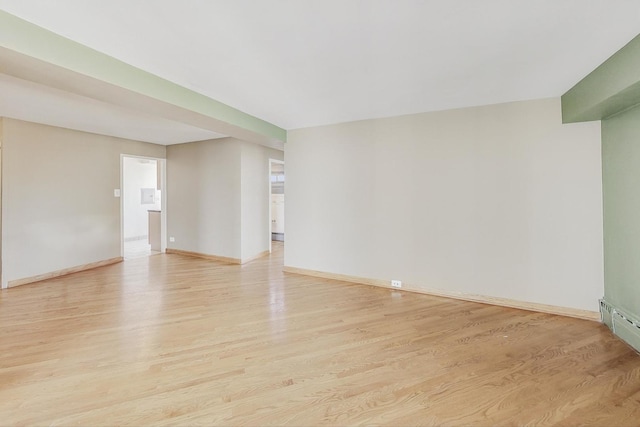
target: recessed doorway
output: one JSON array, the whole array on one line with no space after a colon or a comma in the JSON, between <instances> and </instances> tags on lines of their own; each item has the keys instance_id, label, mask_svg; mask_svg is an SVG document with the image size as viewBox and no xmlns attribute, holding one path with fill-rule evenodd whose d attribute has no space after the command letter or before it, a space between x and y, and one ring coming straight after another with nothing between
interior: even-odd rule
<instances>
[{"instance_id":1,"label":"recessed doorway","mask_svg":"<svg viewBox=\"0 0 640 427\"><path fill-rule=\"evenodd\" d=\"M122 165L121 218L122 255L125 260L149 256L162 252L166 246L163 239L164 219L163 211L164 200L162 188L164 159L148 158L122 155Z\"/></svg>"},{"instance_id":2,"label":"recessed doorway","mask_svg":"<svg viewBox=\"0 0 640 427\"><path fill-rule=\"evenodd\" d=\"M269 210L270 216L270 252L272 248L271 242L275 241L280 242L284 242L285 238L285 211L284 207L285 199L285 175L284 162L279 160L269 159L269 170L270 196L270 206Z\"/></svg>"}]
</instances>

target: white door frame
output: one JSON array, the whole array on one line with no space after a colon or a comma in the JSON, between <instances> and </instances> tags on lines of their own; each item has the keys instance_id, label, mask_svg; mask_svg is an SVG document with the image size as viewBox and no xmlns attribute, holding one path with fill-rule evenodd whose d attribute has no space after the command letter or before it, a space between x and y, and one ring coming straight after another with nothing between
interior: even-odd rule
<instances>
[{"instance_id":1,"label":"white door frame","mask_svg":"<svg viewBox=\"0 0 640 427\"><path fill-rule=\"evenodd\" d=\"M272 184L271 180L272 168L272 163L285 165L285 161L281 160L269 158L268 171L269 171L268 180L269 186L268 209L268 233L269 249L269 253L273 252L272 251L272 215L271 210L272 206Z\"/></svg>"},{"instance_id":2,"label":"white door frame","mask_svg":"<svg viewBox=\"0 0 640 427\"><path fill-rule=\"evenodd\" d=\"M122 196L123 198L124 180L124 157L140 159L153 160L158 162L159 167L161 191L161 253L165 253L167 246L167 221L166 208L167 204L166 195L166 159L164 158L126 154L120 153L120 229L121 257L124 257L124 206Z\"/></svg>"}]
</instances>

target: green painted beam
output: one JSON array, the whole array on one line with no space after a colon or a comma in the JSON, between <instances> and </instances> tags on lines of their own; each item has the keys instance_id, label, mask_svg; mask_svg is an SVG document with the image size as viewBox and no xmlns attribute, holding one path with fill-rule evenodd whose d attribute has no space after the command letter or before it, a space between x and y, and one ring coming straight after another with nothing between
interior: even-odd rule
<instances>
[{"instance_id":1,"label":"green painted beam","mask_svg":"<svg viewBox=\"0 0 640 427\"><path fill-rule=\"evenodd\" d=\"M640 103L640 34L579 82L562 96L562 114L564 123L600 120L630 108Z\"/></svg>"},{"instance_id":2,"label":"green painted beam","mask_svg":"<svg viewBox=\"0 0 640 427\"><path fill-rule=\"evenodd\" d=\"M286 142L286 130L215 100L147 72L21 19L0 9L0 46L27 56L128 90L164 102L210 117L275 140Z\"/></svg>"}]
</instances>

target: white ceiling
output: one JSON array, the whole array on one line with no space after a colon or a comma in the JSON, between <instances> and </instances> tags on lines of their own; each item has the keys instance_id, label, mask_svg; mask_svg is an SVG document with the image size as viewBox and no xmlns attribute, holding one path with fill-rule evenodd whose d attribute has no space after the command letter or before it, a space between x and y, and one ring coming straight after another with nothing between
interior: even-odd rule
<instances>
[{"instance_id":1,"label":"white ceiling","mask_svg":"<svg viewBox=\"0 0 640 427\"><path fill-rule=\"evenodd\" d=\"M343 0L55 0L0 0L0 8L17 16L279 126L288 129L378 117L530 99L560 96L640 32L640 2L636 0Z\"/></svg>"}]
</instances>

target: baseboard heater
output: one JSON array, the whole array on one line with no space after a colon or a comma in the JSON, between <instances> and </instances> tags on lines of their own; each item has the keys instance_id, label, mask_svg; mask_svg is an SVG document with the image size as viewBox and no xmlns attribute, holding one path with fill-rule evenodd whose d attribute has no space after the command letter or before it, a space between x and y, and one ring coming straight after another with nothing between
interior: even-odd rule
<instances>
[{"instance_id":1,"label":"baseboard heater","mask_svg":"<svg viewBox=\"0 0 640 427\"><path fill-rule=\"evenodd\" d=\"M612 330L614 334L623 340L637 351L640 352L640 321L622 310L621 310L603 299L600 302L600 310L602 321L605 324Z\"/></svg>"}]
</instances>

